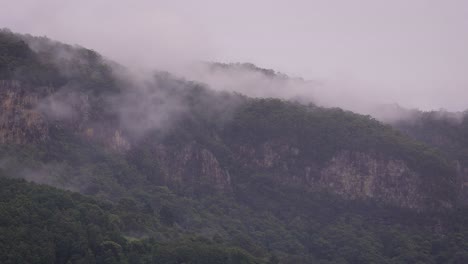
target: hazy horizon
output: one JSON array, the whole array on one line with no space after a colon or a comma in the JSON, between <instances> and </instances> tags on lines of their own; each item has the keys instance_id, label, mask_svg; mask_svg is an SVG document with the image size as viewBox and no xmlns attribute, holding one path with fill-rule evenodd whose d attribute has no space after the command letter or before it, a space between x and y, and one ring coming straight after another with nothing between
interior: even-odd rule
<instances>
[{"instance_id":1,"label":"hazy horizon","mask_svg":"<svg viewBox=\"0 0 468 264\"><path fill-rule=\"evenodd\" d=\"M93 1L67 2L55 0L36 1L30 0L21 0L13 2L5 2L0 12L0 27L6 27L16 32L42 36L72 44L78 44L95 50L111 58L134 67L166 69L172 72L195 61L250 62L264 68L269 68L294 76L333 83L338 89L333 96L343 96L349 100L366 100L378 103L397 103L405 107L428 110L442 108L452 111L468 110L468 76L465 72L468 66L468 1L446 1L374 1L370 0L352 1L249 1L224 2L211 0L191 2L181 1Z\"/></svg>"}]
</instances>

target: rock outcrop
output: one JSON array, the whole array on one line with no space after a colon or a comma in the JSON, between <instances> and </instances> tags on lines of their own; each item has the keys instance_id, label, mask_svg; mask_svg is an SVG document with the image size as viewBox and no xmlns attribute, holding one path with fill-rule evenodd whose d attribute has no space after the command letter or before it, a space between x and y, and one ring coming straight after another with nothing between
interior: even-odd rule
<instances>
[{"instance_id":1,"label":"rock outcrop","mask_svg":"<svg viewBox=\"0 0 468 264\"><path fill-rule=\"evenodd\" d=\"M325 162L319 162L301 156L301 150L297 147L277 142L267 142L256 148L245 146L239 147L237 157L239 163L256 171L262 171L274 175L276 181L282 184L292 184L301 185L312 190L326 190L350 199L374 199L382 202L409 208L420 208L425 206L424 201L428 198L421 189L422 183L421 175L410 168L404 161L387 157L373 153L356 152L344 150L337 153L329 160Z\"/></svg>"},{"instance_id":2,"label":"rock outcrop","mask_svg":"<svg viewBox=\"0 0 468 264\"><path fill-rule=\"evenodd\" d=\"M193 191L202 186L212 188L214 191L231 192L231 181L229 173L226 169L222 167L213 153L194 142L193 142L181 147L158 144L154 150L154 158L159 163L164 174L164 180L166 185ZM187 186L192 187L187 189Z\"/></svg>"},{"instance_id":3,"label":"rock outcrop","mask_svg":"<svg viewBox=\"0 0 468 264\"><path fill-rule=\"evenodd\" d=\"M48 127L43 117L35 108L38 101L38 95L32 93L28 93L17 81L3 80L0 83L0 143L13 143L18 144L35 143L45 141L48 137Z\"/></svg>"},{"instance_id":4,"label":"rock outcrop","mask_svg":"<svg viewBox=\"0 0 468 264\"><path fill-rule=\"evenodd\" d=\"M331 192L348 199L372 199L385 203L408 208L425 208L427 199L432 199L431 193L423 190L423 175L413 169L404 161L383 154L343 149L336 152L329 158L320 161L307 155L307 150L295 145L272 139L254 146L242 144L231 144L226 146L230 164L223 164L211 148L196 141L181 144L153 143L151 151L152 162L158 166L162 174L160 183L190 195L200 190L230 193L233 189L231 177L237 177L227 168L233 166L245 169L247 171L268 175L279 185L299 185L311 191L318 190ZM51 122L62 122L63 126L79 137L93 144L100 144L109 150L123 155L138 146L139 142L131 140L119 127L117 122L107 121L97 122L89 118L91 105L88 96L76 94L72 99L66 94L54 99L60 103L65 103L69 108L61 107L69 112L59 114L52 119L38 107L39 102L51 97L46 95L42 97L32 92L27 92L19 83L2 81L0 93L0 143L31 144L48 141ZM461 179L468 179L467 169L460 166L458 170ZM439 204L451 207L451 201L440 198ZM220 142L224 140L216 136Z\"/></svg>"}]
</instances>

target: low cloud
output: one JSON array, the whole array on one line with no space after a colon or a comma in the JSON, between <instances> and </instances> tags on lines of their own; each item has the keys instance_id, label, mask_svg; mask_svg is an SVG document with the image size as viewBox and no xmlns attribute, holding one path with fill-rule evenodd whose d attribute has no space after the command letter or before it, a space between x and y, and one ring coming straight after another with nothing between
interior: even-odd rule
<instances>
[{"instance_id":1,"label":"low cloud","mask_svg":"<svg viewBox=\"0 0 468 264\"><path fill-rule=\"evenodd\" d=\"M46 116L49 120L58 121L75 120L79 118L88 114L90 107L87 94L77 93L72 87L63 87L56 92L47 96L39 101L38 105L36 106L36 110Z\"/></svg>"},{"instance_id":2,"label":"low cloud","mask_svg":"<svg viewBox=\"0 0 468 264\"><path fill-rule=\"evenodd\" d=\"M196 81L206 85L214 90L222 91L237 92L252 97L265 98L267 97L298 101L306 104L311 103L324 107L338 107L358 113L367 115L371 115L380 120L389 122L402 118L409 118L418 110L410 110L402 107L388 100L383 96L379 96L377 92L369 92L367 97L363 95L370 88L352 79L332 80L305 80L302 78L291 77L279 72L269 69L264 69L248 63L234 63L230 64L214 63L198 63L178 73L188 79Z\"/></svg>"},{"instance_id":3,"label":"low cloud","mask_svg":"<svg viewBox=\"0 0 468 264\"><path fill-rule=\"evenodd\" d=\"M312 98L321 105L342 107L353 111L366 112L369 104L397 104L411 108L420 108L426 110L443 108L453 111L462 111L468 108L466 100L468 83L464 69L468 67L467 44L467 4L462 1L426 1L422 10L420 1L411 2L400 0L382 3L370 0L362 0L360 5L341 0L339 6L329 1L299 1L294 4L266 1L236 1L232 3L223 3L211 0L193 2L141 0L136 2L103 0L98 1L18 0L4 2L0 11L0 25L19 32L48 37L72 44L79 44L95 50L135 70L155 69L178 73L182 71L191 63L198 61L245 61L280 70L313 81L305 82L263 79L254 73L232 73L228 76L218 73L214 76L190 76L197 80L208 83L215 89L240 92L252 96L268 96L284 98ZM269 91L262 91L265 86Z\"/></svg>"}]
</instances>

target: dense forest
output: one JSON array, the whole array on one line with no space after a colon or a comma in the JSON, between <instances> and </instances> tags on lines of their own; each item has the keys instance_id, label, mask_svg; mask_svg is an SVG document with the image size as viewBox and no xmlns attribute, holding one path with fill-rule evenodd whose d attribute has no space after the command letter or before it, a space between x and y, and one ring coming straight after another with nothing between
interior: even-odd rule
<instances>
[{"instance_id":1,"label":"dense forest","mask_svg":"<svg viewBox=\"0 0 468 264\"><path fill-rule=\"evenodd\" d=\"M405 133L423 142L436 147L453 159L456 159L462 162L466 165L468 161L468 111L464 112L452 113L442 110L440 111L418 112L412 114L410 118L401 119L394 122L394 126Z\"/></svg>"},{"instance_id":2,"label":"dense forest","mask_svg":"<svg viewBox=\"0 0 468 264\"><path fill-rule=\"evenodd\" d=\"M63 44L48 39L14 34L5 30L0 33L0 80L19 84L1 86L0 203L0 263L466 263L468 259L468 212L459 199L459 183L454 176L458 173L451 162L455 156L463 160L467 119L453 137L453 145L441 147L428 141L422 129L409 135L401 124L401 132L372 118L343 110L270 98L249 98L239 94L212 91L203 84L180 79L168 73L157 72L147 79L135 81L128 78L125 68L88 49ZM393 165L405 164L403 168L421 179L415 186L418 202L411 207L384 196L348 196L309 182L319 182L319 171L338 158L340 153L356 153L360 157L366 155ZM382 186L402 197L413 197L383 179ZM309 179L301 179L304 169L308 172L311 160L317 173ZM364 161L354 160L358 171L366 171Z\"/></svg>"},{"instance_id":3,"label":"dense forest","mask_svg":"<svg viewBox=\"0 0 468 264\"><path fill-rule=\"evenodd\" d=\"M244 189L238 199L215 197L200 199L182 198L165 189L153 193L163 205L159 210L132 198L122 198L116 203L104 202L69 191L62 191L49 187L1 177L1 184L1 257L2 263L279 263L350 263L465 263L468 258L466 247L467 210L461 210L443 214L425 214L367 203L346 201L324 194L306 194L296 190L278 190L262 181L250 185L250 189Z\"/></svg>"},{"instance_id":4,"label":"dense forest","mask_svg":"<svg viewBox=\"0 0 468 264\"><path fill-rule=\"evenodd\" d=\"M123 200L118 204L103 203L81 195L44 186L27 183L25 181L8 179L3 176L0 178L1 188L0 242L1 246L0 263L183 263L259 263L251 256L242 250L226 246L205 238L192 235L165 242L151 238L136 239L125 236L121 229L125 229L129 222L145 221L150 225L160 223L151 213L140 211L132 206L130 201ZM164 214L164 209L162 215L162 222L170 221L169 213Z\"/></svg>"}]
</instances>

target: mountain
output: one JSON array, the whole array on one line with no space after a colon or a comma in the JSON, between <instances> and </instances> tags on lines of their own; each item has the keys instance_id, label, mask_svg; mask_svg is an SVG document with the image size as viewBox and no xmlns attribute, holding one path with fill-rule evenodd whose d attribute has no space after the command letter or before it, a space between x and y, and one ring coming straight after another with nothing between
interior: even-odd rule
<instances>
[{"instance_id":1,"label":"mountain","mask_svg":"<svg viewBox=\"0 0 468 264\"><path fill-rule=\"evenodd\" d=\"M335 108L323 108L316 105L270 98L252 98L239 94L212 90L209 86L162 72L141 76L87 49L27 35L20 35L5 30L0 33L0 164L3 177L24 179L68 191L10 179L2 179L2 209L19 221L2 221L4 248L14 248L17 240L25 244L18 252L35 252L37 260L26 258L25 263L217 263L338 263L462 263L468 259L468 253L462 243L468 242L464 227L467 217L459 168L453 164L453 156L442 148L372 118ZM67 229L49 229L54 226L61 226L66 221L71 222L72 237L80 237L81 247L62 248L57 240ZM29 239L14 231L12 223L20 223L19 228L28 234L40 230L45 231L44 249L35 247L37 237ZM17 255L4 251L0 259L12 264ZM97 242L89 228L98 228L102 234ZM267 70L255 69L263 74L276 74ZM28 216L37 214L37 221L29 221ZM118 229L111 226L109 218L118 224ZM18 216L13 208L24 208Z\"/></svg>"},{"instance_id":2,"label":"mountain","mask_svg":"<svg viewBox=\"0 0 468 264\"><path fill-rule=\"evenodd\" d=\"M468 175L468 112L450 112L443 110L431 111L426 112L420 111L412 111L411 115L403 115L406 117L392 121L391 125L405 134L415 139L425 143L437 149L448 158L456 169L460 184L461 184L460 199L464 201L468 198L468 189L467 189Z\"/></svg>"}]
</instances>

